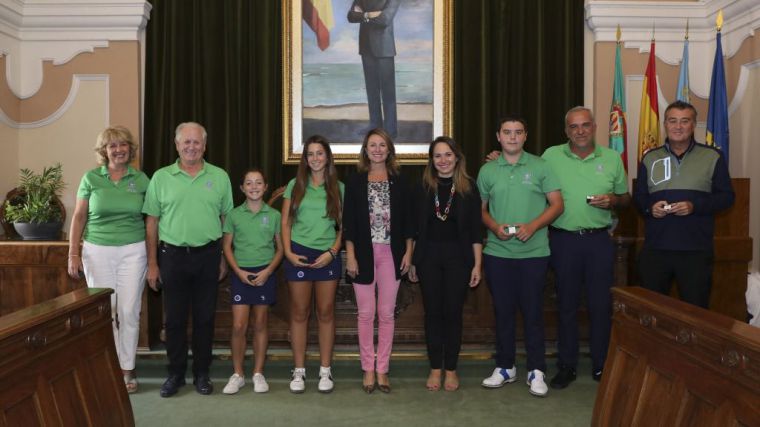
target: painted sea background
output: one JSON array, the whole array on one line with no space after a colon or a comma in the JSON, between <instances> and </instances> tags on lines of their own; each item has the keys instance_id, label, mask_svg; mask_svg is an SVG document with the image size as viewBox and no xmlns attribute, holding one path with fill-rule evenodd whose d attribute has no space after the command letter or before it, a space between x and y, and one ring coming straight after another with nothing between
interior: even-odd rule
<instances>
[{"instance_id":1,"label":"painted sea background","mask_svg":"<svg viewBox=\"0 0 760 427\"><path fill-rule=\"evenodd\" d=\"M342 64L303 64L303 107L309 107L335 106L366 103L365 83L361 64L340 63ZM433 83L432 64L416 63L397 63L396 68L396 88L397 104L433 103Z\"/></svg>"},{"instance_id":2,"label":"painted sea background","mask_svg":"<svg viewBox=\"0 0 760 427\"><path fill-rule=\"evenodd\" d=\"M358 43L359 25L347 22L347 14L352 4L352 0L332 0L334 26L330 32L330 45L324 52L318 48L314 33L304 23L302 27L302 79L303 135L323 134L334 142L355 142L360 139L368 124L368 115L365 85ZM396 92L399 123L399 135L395 142L407 142L430 141L432 134L433 112L433 0L402 0L394 18L394 33L397 54L395 58Z\"/></svg>"}]
</instances>

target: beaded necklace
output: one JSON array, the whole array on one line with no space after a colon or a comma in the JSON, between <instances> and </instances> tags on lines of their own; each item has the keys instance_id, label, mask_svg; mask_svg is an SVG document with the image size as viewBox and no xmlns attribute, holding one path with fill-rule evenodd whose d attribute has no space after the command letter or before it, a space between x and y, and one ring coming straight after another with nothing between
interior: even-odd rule
<instances>
[{"instance_id":1,"label":"beaded necklace","mask_svg":"<svg viewBox=\"0 0 760 427\"><path fill-rule=\"evenodd\" d=\"M450 192L450 196L445 206L443 214L441 214L440 209L440 203L438 193L438 187L436 186L435 196L434 200L436 217L442 221L446 221L448 217L453 200L455 192L455 186L453 181Z\"/></svg>"}]
</instances>

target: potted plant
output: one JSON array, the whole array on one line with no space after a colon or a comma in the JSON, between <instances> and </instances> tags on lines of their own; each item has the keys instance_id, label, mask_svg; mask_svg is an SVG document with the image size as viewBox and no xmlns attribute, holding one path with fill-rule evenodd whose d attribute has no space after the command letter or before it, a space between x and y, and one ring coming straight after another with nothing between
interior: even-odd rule
<instances>
[{"instance_id":1,"label":"potted plant","mask_svg":"<svg viewBox=\"0 0 760 427\"><path fill-rule=\"evenodd\" d=\"M59 162L55 166L43 168L41 175L26 168L20 170L20 184L15 193L4 202L4 217L6 221L13 224L16 232L26 240L51 240L59 238L65 216L65 212L59 198L59 194L65 186L62 171L62 166Z\"/></svg>"}]
</instances>

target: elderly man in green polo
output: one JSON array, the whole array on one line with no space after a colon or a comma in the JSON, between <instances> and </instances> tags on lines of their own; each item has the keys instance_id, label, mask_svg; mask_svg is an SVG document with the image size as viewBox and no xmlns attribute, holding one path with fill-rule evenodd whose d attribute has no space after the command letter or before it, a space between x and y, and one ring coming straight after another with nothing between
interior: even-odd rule
<instances>
[{"instance_id":1,"label":"elderly man in green polo","mask_svg":"<svg viewBox=\"0 0 760 427\"><path fill-rule=\"evenodd\" d=\"M197 392L204 395L211 394L214 389L209 377L218 282L227 271L221 253L222 225L225 215L233 209L231 185L227 172L203 160L206 147L207 132L202 125L188 121L177 126L175 133L175 143L179 158L175 163L156 171L147 190L143 210L146 215L146 236L148 255L148 284L155 290L162 286L164 300L168 376L160 391L162 397L171 397L184 385L187 366L187 328L188 308L192 310L192 339L194 384Z\"/></svg>"}]
</instances>

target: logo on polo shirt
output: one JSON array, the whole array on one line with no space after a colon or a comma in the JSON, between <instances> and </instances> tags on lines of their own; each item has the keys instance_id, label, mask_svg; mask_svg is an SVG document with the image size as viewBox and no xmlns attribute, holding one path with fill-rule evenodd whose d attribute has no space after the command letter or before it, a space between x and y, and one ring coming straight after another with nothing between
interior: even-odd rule
<instances>
[{"instance_id":1,"label":"logo on polo shirt","mask_svg":"<svg viewBox=\"0 0 760 427\"><path fill-rule=\"evenodd\" d=\"M531 177L532 179L532 173L528 172L527 172L523 174L522 179L522 183L525 184L531 184L532 182Z\"/></svg>"},{"instance_id":2,"label":"logo on polo shirt","mask_svg":"<svg viewBox=\"0 0 760 427\"><path fill-rule=\"evenodd\" d=\"M264 227L268 227L270 222L269 220L269 216L267 215L266 215L262 217L261 221L261 225Z\"/></svg>"},{"instance_id":3,"label":"logo on polo shirt","mask_svg":"<svg viewBox=\"0 0 760 427\"><path fill-rule=\"evenodd\" d=\"M213 186L213 181L210 180L205 183L205 184L207 188L207 189L211 190Z\"/></svg>"},{"instance_id":4,"label":"logo on polo shirt","mask_svg":"<svg viewBox=\"0 0 760 427\"><path fill-rule=\"evenodd\" d=\"M130 180L127 186L127 192L129 192L133 193L137 192L136 185L137 184L133 181L135 180Z\"/></svg>"},{"instance_id":5,"label":"logo on polo shirt","mask_svg":"<svg viewBox=\"0 0 760 427\"><path fill-rule=\"evenodd\" d=\"M597 164L596 167L596 173L599 174L603 173L604 171L604 166L601 164Z\"/></svg>"}]
</instances>

